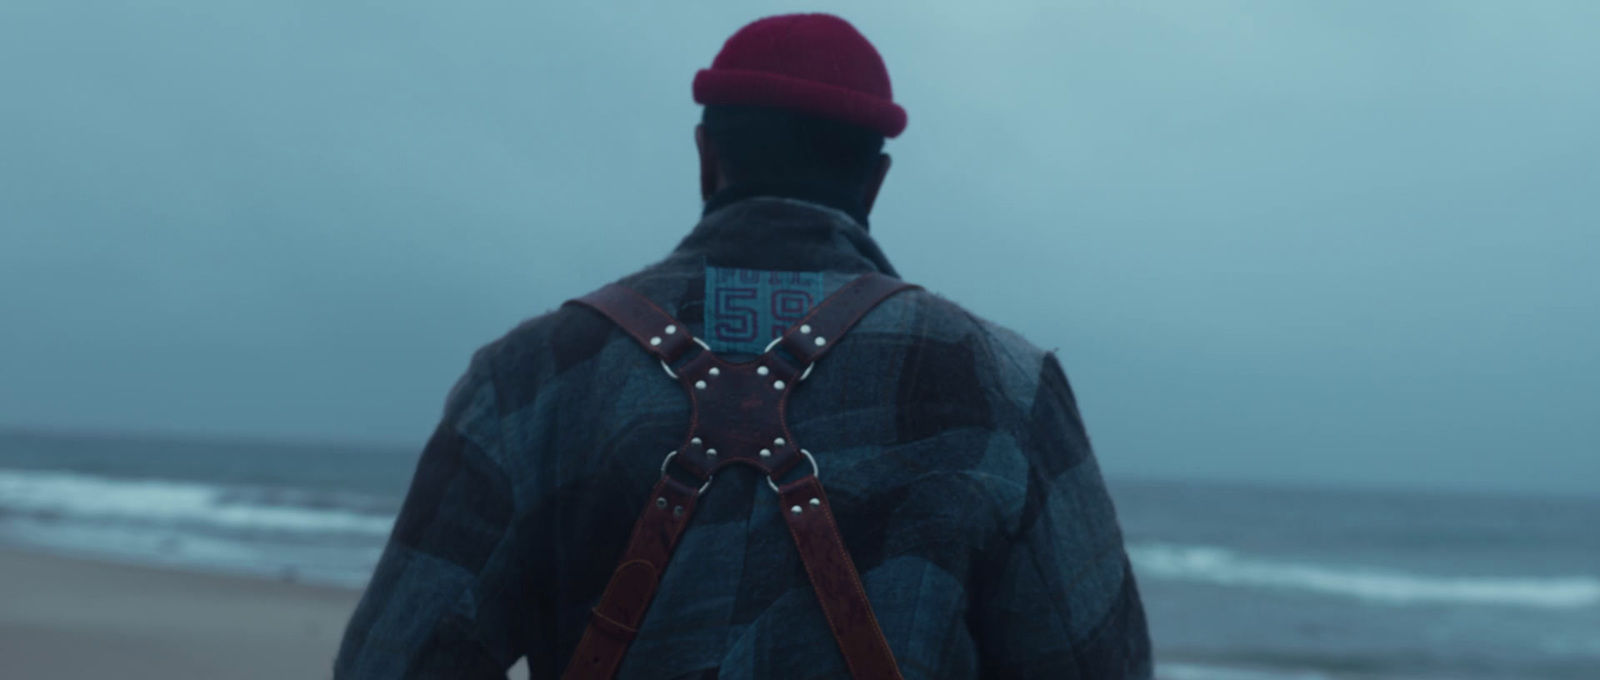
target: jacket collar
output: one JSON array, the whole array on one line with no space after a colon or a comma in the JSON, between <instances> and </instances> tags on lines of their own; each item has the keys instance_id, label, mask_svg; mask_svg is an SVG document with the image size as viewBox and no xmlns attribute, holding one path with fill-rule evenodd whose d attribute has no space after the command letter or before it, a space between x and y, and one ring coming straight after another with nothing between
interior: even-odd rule
<instances>
[{"instance_id":1,"label":"jacket collar","mask_svg":"<svg viewBox=\"0 0 1600 680\"><path fill-rule=\"evenodd\" d=\"M899 276L862 224L846 212L818 203L800 199L764 195L733 200L715 207L708 201L708 212L672 254L674 259L682 257L699 258L710 266L787 271L837 271L859 273L875 271L894 276Z\"/></svg>"},{"instance_id":2,"label":"jacket collar","mask_svg":"<svg viewBox=\"0 0 1600 680\"><path fill-rule=\"evenodd\" d=\"M723 188L707 200L702 215L707 215L735 202L756 197L779 197L795 199L832 208L847 214L865 229L870 230L867 208L859 198L833 188L819 184L795 181L743 181Z\"/></svg>"}]
</instances>

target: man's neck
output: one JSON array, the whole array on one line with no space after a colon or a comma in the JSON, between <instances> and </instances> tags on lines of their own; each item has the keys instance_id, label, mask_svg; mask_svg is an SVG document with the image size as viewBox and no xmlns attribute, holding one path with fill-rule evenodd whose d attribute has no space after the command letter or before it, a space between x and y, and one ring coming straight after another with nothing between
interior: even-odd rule
<instances>
[{"instance_id":1,"label":"man's neck","mask_svg":"<svg viewBox=\"0 0 1600 680\"><path fill-rule=\"evenodd\" d=\"M787 198L814 203L838 210L850 216L864 229L868 229L868 210L858 197L852 197L845 192L822 185L794 182L772 181L750 181L732 183L721 188L705 202L703 214L709 214L738 201L756 197L774 197Z\"/></svg>"}]
</instances>

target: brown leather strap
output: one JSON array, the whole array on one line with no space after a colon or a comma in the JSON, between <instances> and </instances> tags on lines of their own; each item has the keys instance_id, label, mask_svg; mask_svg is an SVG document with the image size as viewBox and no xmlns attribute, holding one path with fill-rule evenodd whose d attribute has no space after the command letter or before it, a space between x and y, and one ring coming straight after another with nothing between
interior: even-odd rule
<instances>
[{"instance_id":1,"label":"brown leather strap","mask_svg":"<svg viewBox=\"0 0 1600 680\"><path fill-rule=\"evenodd\" d=\"M784 516L817 596L852 677L857 679L898 680L901 676L894 655L878 624L855 567L842 541L820 482L813 474L780 487Z\"/></svg>"},{"instance_id":2,"label":"brown leather strap","mask_svg":"<svg viewBox=\"0 0 1600 680\"><path fill-rule=\"evenodd\" d=\"M699 490L664 475L652 491L650 499L635 525L628 546L597 606L592 610L590 622L566 668L563 678L567 680L608 680L614 676L645 615L676 544L694 513Z\"/></svg>"},{"instance_id":3,"label":"brown leather strap","mask_svg":"<svg viewBox=\"0 0 1600 680\"><path fill-rule=\"evenodd\" d=\"M706 351L675 372L694 405L688 439L674 454L679 469L708 482L713 471L736 463L752 465L772 478L782 476L797 463L802 452L787 429L784 413L788 398L803 373L774 354L743 364L728 364ZM609 680L617 671L655 593L674 548L694 512L698 490L665 474L636 524L628 545L562 677L568 680ZM902 677L867 599L858 574L838 532L818 479L811 474L779 488L787 522L831 630L854 678L896 680ZM786 350L807 365L816 361L869 311L893 294L917 287L877 273L857 278L820 303L779 341ZM621 327L650 353L669 364L683 357L695 344L686 327L645 297L615 283L573 302L594 308Z\"/></svg>"},{"instance_id":4,"label":"brown leather strap","mask_svg":"<svg viewBox=\"0 0 1600 680\"><path fill-rule=\"evenodd\" d=\"M798 324L787 331L780 342L780 346L799 360L801 365L810 365L831 350L838 340L866 314L886 299L900 292L920 287L880 273L869 273L856 278L812 309Z\"/></svg>"},{"instance_id":5,"label":"brown leather strap","mask_svg":"<svg viewBox=\"0 0 1600 680\"><path fill-rule=\"evenodd\" d=\"M675 362L694 347L694 342L687 328L646 297L620 284L610 284L586 296L571 301L567 304L580 304L594 309L607 317L635 339L639 345L668 364Z\"/></svg>"}]
</instances>

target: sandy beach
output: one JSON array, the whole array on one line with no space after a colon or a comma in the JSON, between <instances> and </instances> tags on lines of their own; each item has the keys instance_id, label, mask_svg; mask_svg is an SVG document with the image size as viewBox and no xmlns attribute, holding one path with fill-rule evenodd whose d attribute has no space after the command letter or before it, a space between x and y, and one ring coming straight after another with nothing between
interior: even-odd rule
<instances>
[{"instance_id":1,"label":"sandy beach","mask_svg":"<svg viewBox=\"0 0 1600 680\"><path fill-rule=\"evenodd\" d=\"M72 680L113 677L133 680L186 678L247 679L327 678L343 627L360 594L354 590L98 563L0 550L0 677L19 680Z\"/></svg>"}]
</instances>

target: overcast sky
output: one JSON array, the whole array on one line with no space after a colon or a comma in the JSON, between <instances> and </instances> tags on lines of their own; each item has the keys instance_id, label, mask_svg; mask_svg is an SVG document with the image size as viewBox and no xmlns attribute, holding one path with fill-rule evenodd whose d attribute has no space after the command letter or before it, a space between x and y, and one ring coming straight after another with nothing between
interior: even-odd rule
<instances>
[{"instance_id":1,"label":"overcast sky","mask_svg":"<svg viewBox=\"0 0 1600 680\"><path fill-rule=\"evenodd\" d=\"M1135 475L1568 491L1600 489L1600 2L1323 2L1320 1L815 3L850 18L881 49L910 120L874 219L874 232L902 274L1061 353L1107 471ZM740 24L794 5L743 1L589 3L255 0L157 1L10 0L0 5L0 426L196 433L386 442L419 448L471 352L518 322L662 257L698 219L690 80Z\"/></svg>"}]
</instances>

